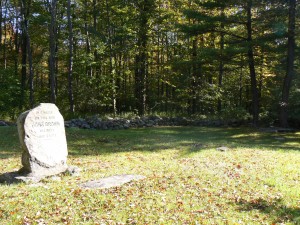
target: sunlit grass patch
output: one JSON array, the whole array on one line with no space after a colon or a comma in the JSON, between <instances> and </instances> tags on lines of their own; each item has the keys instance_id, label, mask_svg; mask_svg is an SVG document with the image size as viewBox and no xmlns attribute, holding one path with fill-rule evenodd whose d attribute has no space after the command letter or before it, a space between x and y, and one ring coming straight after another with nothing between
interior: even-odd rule
<instances>
[{"instance_id":1,"label":"sunlit grass patch","mask_svg":"<svg viewBox=\"0 0 300 225\"><path fill-rule=\"evenodd\" d=\"M300 223L300 150L299 141L300 133L276 134L259 132L254 129L234 129L187 127L164 127L166 128L136 129L117 131L107 131L67 129L67 134L69 153L68 163L82 168L81 176L75 177L61 175L59 182L49 178L38 184L17 184L9 186L0 185L0 219L3 224L192 224L295 224ZM15 128L0 129L0 153L3 157L0 162L0 168L3 173L20 168L20 151ZM79 187L80 183L118 174L138 174L146 176L146 179L134 182L115 188L100 190L86 190ZM229 150L224 152L215 150L221 146L227 146Z\"/></svg>"}]
</instances>

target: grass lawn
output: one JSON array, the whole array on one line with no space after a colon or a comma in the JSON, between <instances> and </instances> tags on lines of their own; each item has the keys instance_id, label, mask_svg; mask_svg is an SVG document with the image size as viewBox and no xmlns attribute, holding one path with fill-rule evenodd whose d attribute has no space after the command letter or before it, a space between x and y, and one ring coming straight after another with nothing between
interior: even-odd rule
<instances>
[{"instance_id":1,"label":"grass lawn","mask_svg":"<svg viewBox=\"0 0 300 225\"><path fill-rule=\"evenodd\" d=\"M82 171L80 177L62 176L60 180L47 179L38 184L27 184L23 183L11 185L0 184L0 224L41 224L190 224L300 224L300 133L265 133L249 128L211 128L189 127L161 127L157 128L135 129L116 131L106 131L71 129L66 129L69 152L68 164L80 167ZM0 173L11 172L21 168L20 158L21 154L16 127L0 127ZM146 179L130 183L120 187L100 190L79 189L79 183L118 174L137 174L146 176ZM230 149L225 152L217 151L216 147L226 146Z\"/></svg>"}]
</instances>

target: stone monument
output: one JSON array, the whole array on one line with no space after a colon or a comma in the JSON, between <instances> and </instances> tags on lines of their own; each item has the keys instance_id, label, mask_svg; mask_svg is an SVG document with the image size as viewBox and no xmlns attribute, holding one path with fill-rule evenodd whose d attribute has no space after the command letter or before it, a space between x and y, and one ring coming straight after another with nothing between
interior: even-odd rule
<instances>
[{"instance_id":1,"label":"stone monument","mask_svg":"<svg viewBox=\"0 0 300 225\"><path fill-rule=\"evenodd\" d=\"M64 172L68 169L67 162L67 156L68 154L66 137L65 133L64 120L55 104L48 103L42 103L34 108L21 114L18 118L17 122L19 137L23 151L22 156L22 163L23 167L19 172L29 177L41 178L58 174Z\"/></svg>"}]
</instances>

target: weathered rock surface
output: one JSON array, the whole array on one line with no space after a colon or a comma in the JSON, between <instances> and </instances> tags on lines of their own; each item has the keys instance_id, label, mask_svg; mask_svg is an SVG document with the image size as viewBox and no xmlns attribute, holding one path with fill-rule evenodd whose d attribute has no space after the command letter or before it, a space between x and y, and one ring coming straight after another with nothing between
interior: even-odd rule
<instances>
[{"instance_id":1,"label":"weathered rock surface","mask_svg":"<svg viewBox=\"0 0 300 225\"><path fill-rule=\"evenodd\" d=\"M4 121L0 120L0 126L8 126L8 124Z\"/></svg>"},{"instance_id":2,"label":"weathered rock surface","mask_svg":"<svg viewBox=\"0 0 300 225\"><path fill-rule=\"evenodd\" d=\"M229 150L229 148L225 146L222 146L217 148L215 149L222 152L225 152Z\"/></svg>"},{"instance_id":3,"label":"weathered rock surface","mask_svg":"<svg viewBox=\"0 0 300 225\"><path fill-rule=\"evenodd\" d=\"M19 171L21 172L29 177L42 177L49 176L61 173L67 170L67 155L68 155L66 138L65 133L64 120L58 109L54 104L47 103L43 103L33 109L25 112L20 115L17 121L20 142L23 150L22 157L22 162L23 168Z\"/></svg>"},{"instance_id":4,"label":"weathered rock surface","mask_svg":"<svg viewBox=\"0 0 300 225\"><path fill-rule=\"evenodd\" d=\"M126 183L128 183L135 180L135 181L143 179L147 178L146 177L141 175L117 175L109 177L108 177L97 180L89 181L80 185L81 188L92 189L102 189L115 187L120 186Z\"/></svg>"}]
</instances>

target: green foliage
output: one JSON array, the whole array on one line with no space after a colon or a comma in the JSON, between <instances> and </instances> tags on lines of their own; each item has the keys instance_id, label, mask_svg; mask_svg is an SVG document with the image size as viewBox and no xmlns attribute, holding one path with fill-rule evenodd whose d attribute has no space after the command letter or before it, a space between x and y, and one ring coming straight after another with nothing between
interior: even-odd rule
<instances>
[{"instance_id":1,"label":"green foliage","mask_svg":"<svg viewBox=\"0 0 300 225\"><path fill-rule=\"evenodd\" d=\"M16 78L15 73L15 71L11 69L0 69L0 116L3 117L8 117L11 119L15 119L19 112L18 107L19 107L20 91L20 86L18 78Z\"/></svg>"},{"instance_id":2,"label":"green foliage","mask_svg":"<svg viewBox=\"0 0 300 225\"><path fill-rule=\"evenodd\" d=\"M242 121L250 121L251 117L251 116L248 111L243 108L244 107L230 108L226 107L226 108L222 110L220 114L220 118L226 121L235 121L233 120Z\"/></svg>"},{"instance_id":3,"label":"green foliage","mask_svg":"<svg viewBox=\"0 0 300 225\"><path fill-rule=\"evenodd\" d=\"M252 1L252 43L247 42L246 27L246 1L189 1L185 0L165 1L142 0L134 1L113 0L105 1L96 0L92 1L74 0L71 7L71 19L73 30L73 89L76 114L69 116L92 114L136 113L138 102L144 101L146 114L153 112L172 115L217 115L221 107L226 112L240 111L242 107L248 115L251 111L251 93L247 55L249 46L253 46L255 66L258 82L262 121L274 121L278 110L278 104L281 94L282 84L286 68L286 39L288 23L288 4L281 1ZM26 97L23 105L19 104L21 100L20 86L21 80L22 44L25 40L21 29L22 19L21 13L23 9L18 1L5 1L1 27L0 62L1 72L6 74L1 81L1 114L12 117L20 108L27 109L29 72L27 55L27 72L24 90ZM47 1L29 1L24 5L29 6L28 29L33 57L34 93L35 103L49 102L49 29L50 13ZM69 94L68 73L69 48L66 2L58 1L55 30L57 37L55 54L57 62L55 66L57 104L64 114L69 115ZM290 110L292 119L298 117L297 88L293 88L291 96ZM145 73L143 82L138 83L137 72L143 68ZM137 92L139 85L144 87L146 101ZM298 26L296 28L296 44L300 43ZM143 55L143 63L137 59ZM299 15L299 5L296 11ZM300 51L297 46L296 53ZM297 23L300 17L296 17Z\"/></svg>"}]
</instances>

